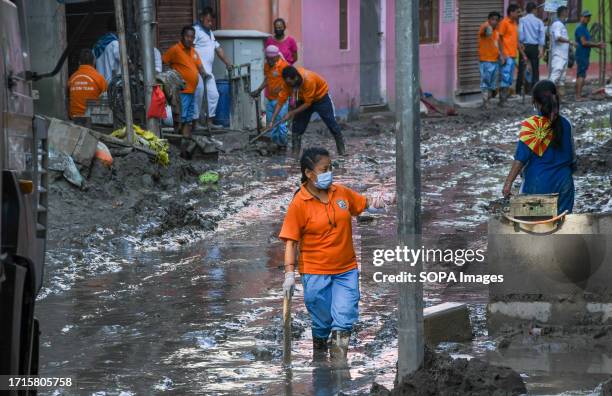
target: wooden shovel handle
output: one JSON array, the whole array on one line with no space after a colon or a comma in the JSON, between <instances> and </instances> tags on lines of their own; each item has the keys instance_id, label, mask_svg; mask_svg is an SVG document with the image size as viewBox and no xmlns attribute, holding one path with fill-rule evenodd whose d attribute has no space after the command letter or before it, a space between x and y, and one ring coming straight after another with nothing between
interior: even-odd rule
<instances>
[{"instance_id":1,"label":"wooden shovel handle","mask_svg":"<svg viewBox=\"0 0 612 396\"><path fill-rule=\"evenodd\" d=\"M284 295L283 306L283 365L290 366L291 362L291 336L292 338L291 329L291 297L288 293Z\"/></svg>"}]
</instances>

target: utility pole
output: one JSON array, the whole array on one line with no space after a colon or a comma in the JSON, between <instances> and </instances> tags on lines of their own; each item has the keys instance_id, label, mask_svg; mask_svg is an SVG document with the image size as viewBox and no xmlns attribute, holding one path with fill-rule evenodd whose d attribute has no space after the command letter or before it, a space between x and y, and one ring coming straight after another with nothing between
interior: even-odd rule
<instances>
[{"instance_id":1,"label":"utility pole","mask_svg":"<svg viewBox=\"0 0 612 396\"><path fill-rule=\"evenodd\" d=\"M152 89L156 82L155 77L154 48L152 34L152 26L154 22L154 12L152 0L139 0L139 12L140 42L142 54L143 79L145 104L145 118L151 104ZM159 128L159 121L155 118L147 118L147 129L153 132L160 137Z\"/></svg>"},{"instance_id":2,"label":"utility pole","mask_svg":"<svg viewBox=\"0 0 612 396\"><path fill-rule=\"evenodd\" d=\"M126 132L127 139L128 143L133 143L133 124L131 100L130 83L126 40L122 0L114 0L116 24L119 41L120 56L123 85L123 92Z\"/></svg>"},{"instance_id":3,"label":"utility pole","mask_svg":"<svg viewBox=\"0 0 612 396\"><path fill-rule=\"evenodd\" d=\"M395 0L395 36L397 125L396 134L396 173L398 220L398 241L400 245L415 249L420 248L421 223L420 218L421 203L420 170L420 99L419 66L419 1ZM399 296L398 341L398 377L399 381L420 367L423 361L424 350L423 333L423 288L421 282L406 282L400 284ZM399 263L399 270L418 274L422 269L422 262L418 261L413 267L406 263Z\"/></svg>"}]
</instances>

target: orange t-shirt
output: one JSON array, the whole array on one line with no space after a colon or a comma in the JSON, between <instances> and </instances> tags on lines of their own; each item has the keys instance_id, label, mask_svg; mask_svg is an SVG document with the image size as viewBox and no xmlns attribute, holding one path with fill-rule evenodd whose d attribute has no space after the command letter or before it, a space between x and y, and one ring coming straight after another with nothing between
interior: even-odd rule
<instances>
[{"instance_id":1,"label":"orange t-shirt","mask_svg":"<svg viewBox=\"0 0 612 396\"><path fill-rule=\"evenodd\" d=\"M163 62L167 64L178 72L182 76L186 83L185 88L181 93L194 93L198 83L199 67L202 63L200 58L194 48L192 47L188 49L180 42L167 49L163 56Z\"/></svg>"},{"instance_id":2,"label":"orange t-shirt","mask_svg":"<svg viewBox=\"0 0 612 396\"><path fill-rule=\"evenodd\" d=\"M304 185L294 197L288 208L279 237L283 240L293 240L299 242L299 251L298 268L300 273L313 274L340 274L358 267L352 239L352 217L361 213L366 207L366 198L348 188L338 184L333 184L328 191L329 203L324 204L310 194Z\"/></svg>"},{"instance_id":3,"label":"orange t-shirt","mask_svg":"<svg viewBox=\"0 0 612 396\"><path fill-rule=\"evenodd\" d=\"M328 92L328 84L321 76L314 72L303 68L297 68L298 72L301 76L303 80L303 84L299 87L297 100L309 105L323 98ZM292 88L283 82L283 87L278 96L281 105L291 96Z\"/></svg>"},{"instance_id":4,"label":"orange t-shirt","mask_svg":"<svg viewBox=\"0 0 612 396\"><path fill-rule=\"evenodd\" d=\"M487 36L485 31L489 25L487 21L481 25L479 32L479 60L482 62L497 62L499 59L499 34L497 30L493 29L491 36Z\"/></svg>"},{"instance_id":5,"label":"orange t-shirt","mask_svg":"<svg viewBox=\"0 0 612 396\"><path fill-rule=\"evenodd\" d=\"M278 97L280 92L285 84L282 75L282 71L285 67L289 65L287 61L281 58L280 57L273 67L270 67L266 61L264 67L264 74L266 78L267 82L266 91L266 97L270 100L276 100Z\"/></svg>"},{"instance_id":6,"label":"orange t-shirt","mask_svg":"<svg viewBox=\"0 0 612 396\"><path fill-rule=\"evenodd\" d=\"M512 21L509 17L505 17L498 25L498 31L500 36L500 40L502 45L502 52L505 56L515 58L518 54L519 36L518 27L518 23Z\"/></svg>"},{"instance_id":7,"label":"orange t-shirt","mask_svg":"<svg viewBox=\"0 0 612 396\"><path fill-rule=\"evenodd\" d=\"M86 106L86 101L92 99L98 99L101 94L107 89L107 83L103 76L92 66L88 65L80 65L78 69L70 77L68 81L69 93L69 114L70 118L77 116L81 116L85 114Z\"/></svg>"}]
</instances>

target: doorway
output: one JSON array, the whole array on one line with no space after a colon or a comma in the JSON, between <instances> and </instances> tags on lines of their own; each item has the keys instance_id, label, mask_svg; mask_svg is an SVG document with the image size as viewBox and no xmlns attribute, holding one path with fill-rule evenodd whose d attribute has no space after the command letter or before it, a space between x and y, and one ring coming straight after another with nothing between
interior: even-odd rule
<instances>
[{"instance_id":1,"label":"doorway","mask_svg":"<svg viewBox=\"0 0 612 396\"><path fill-rule=\"evenodd\" d=\"M381 37L382 35L380 23L381 19L381 7L380 0L360 0L360 106L377 105L384 103L381 95Z\"/></svg>"}]
</instances>

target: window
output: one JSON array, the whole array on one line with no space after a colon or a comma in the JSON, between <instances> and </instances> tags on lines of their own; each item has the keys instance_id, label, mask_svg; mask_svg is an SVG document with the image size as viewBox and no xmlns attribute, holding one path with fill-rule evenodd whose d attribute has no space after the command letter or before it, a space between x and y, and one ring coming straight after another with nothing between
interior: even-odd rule
<instances>
[{"instance_id":1,"label":"window","mask_svg":"<svg viewBox=\"0 0 612 396\"><path fill-rule=\"evenodd\" d=\"M344 49L344 50L348 49L348 0L340 0L339 3L339 45L340 49Z\"/></svg>"},{"instance_id":2,"label":"window","mask_svg":"<svg viewBox=\"0 0 612 396\"><path fill-rule=\"evenodd\" d=\"M420 43L434 43L438 42L439 28L439 0L422 0L419 5L420 37Z\"/></svg>"},{"instance_id":3,"label":"window","mask_svg":"<svg viewBox=\"0 0 612 396\"><path fill-rule=\"evenodd\" d=\"M578 22L582 11L582 0L567 0L567 6L569 11L569 15L568 22ZM524 10L525 10L527 4L532 1L538 5L538 9L536 15L541 19L546 22L548 22L548 14L544 10L544 6L545 0L519 0L515 2Z\"/></svg>"}]
</instances>

